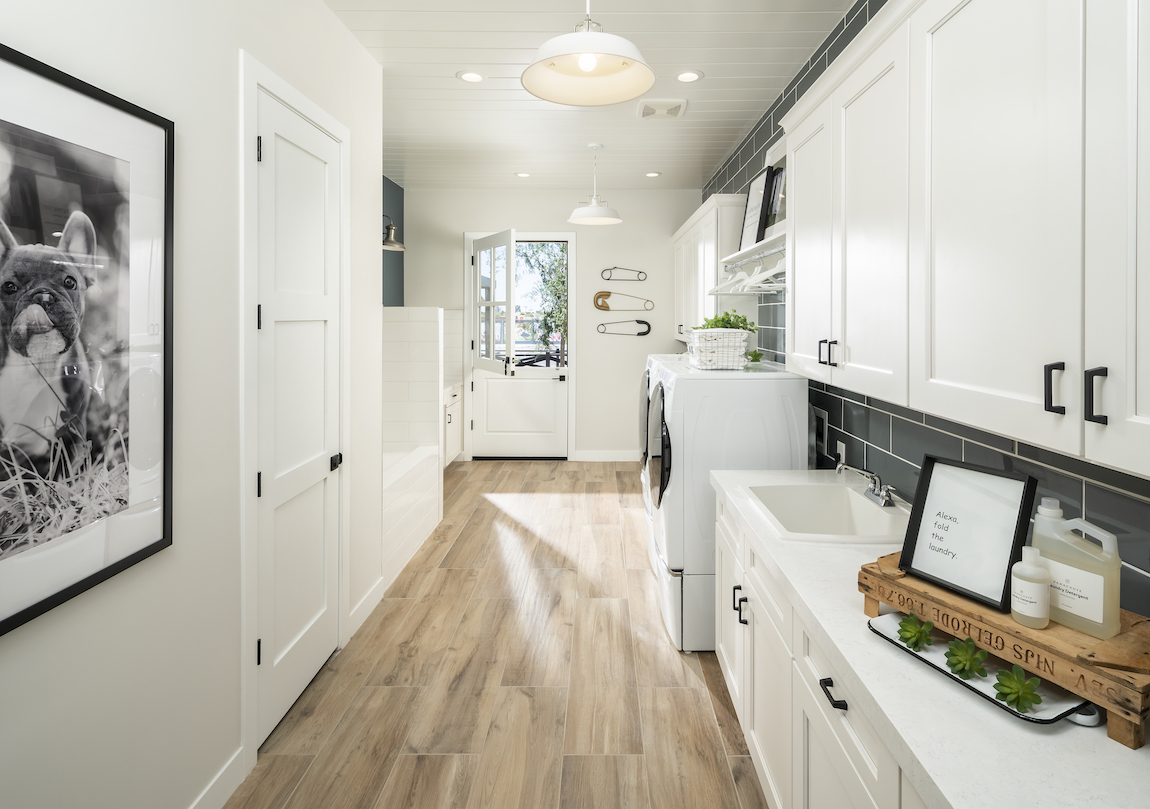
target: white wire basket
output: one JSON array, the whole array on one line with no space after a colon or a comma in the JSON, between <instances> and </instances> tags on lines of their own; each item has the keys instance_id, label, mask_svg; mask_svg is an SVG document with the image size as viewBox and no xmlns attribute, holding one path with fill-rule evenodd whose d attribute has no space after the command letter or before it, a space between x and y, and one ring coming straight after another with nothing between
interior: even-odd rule
<instances>
[{"instance_id":1,"label":"white wire basket","mask_svg":"<svg viewBox=\"0 0 1150 809\"><path fill-rule=\"evenodd\" d=\"M720 329L692 329L688 334L687 345L689 362L692 367L707 370L742 370L748 362L746 355L749 338L753 336L751 332L738 329Z\"/></svg>"}]
</instances>

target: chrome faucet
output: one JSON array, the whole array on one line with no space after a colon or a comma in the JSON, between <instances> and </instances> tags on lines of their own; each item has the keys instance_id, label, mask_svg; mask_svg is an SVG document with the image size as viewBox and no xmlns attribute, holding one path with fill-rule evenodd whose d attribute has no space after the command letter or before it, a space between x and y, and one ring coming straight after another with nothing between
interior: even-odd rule
<instances>
[{"instance_id":1,"label":"chrome faucet","mask_svg":"<svg viewBox=\"0 0 1150 809\"><path fill-rule=\"evenodd\" d=\"M852 471L864 477L868 482L868 487L864 493L867 498L878 505L884 507L894 506L894 502L891 492L895 491L895 487L882 484L879 476L875 473L862 469L856 468L840 462L836 467L836 473L840 474L845 471Z\"/></svg>"}]
</instances>

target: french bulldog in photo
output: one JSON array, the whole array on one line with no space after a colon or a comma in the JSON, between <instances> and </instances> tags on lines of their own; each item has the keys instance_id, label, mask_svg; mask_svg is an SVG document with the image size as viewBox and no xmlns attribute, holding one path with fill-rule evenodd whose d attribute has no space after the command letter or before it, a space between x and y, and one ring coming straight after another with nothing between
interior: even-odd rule
<instances>
[{"instance_id":1,"label":"french bulldog in photo","mask_svg":"<svg viewBox=\"0 0 1150 809\"><path fill-rule=\"evenodd\" d=\"M91 395L90 371L84 348L79 339L85 311L85 292L95 281L96 234L92 222L83 212L74 211L66 222L58 246L18 245L6 224L0 220L0 440L20 451L6 453L24 465L29 460L42 474L57 439L70 448L87 436L87 413Z\"/></svg>"}]
</instances>

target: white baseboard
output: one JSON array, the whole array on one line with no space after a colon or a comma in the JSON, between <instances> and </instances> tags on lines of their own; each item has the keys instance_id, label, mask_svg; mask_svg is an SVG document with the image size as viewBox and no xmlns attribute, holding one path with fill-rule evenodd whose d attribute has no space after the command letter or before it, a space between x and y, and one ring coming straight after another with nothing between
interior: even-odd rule
<instances>
[{"instance_id":1,"label":"white baseboard","mask_svg":"<svg viewBox=\"0 0 1150 809\"><path fill-rule=\"evenodd\" d=\"M570 456L570 460L580 462L638 462L641 457L640 450L593 450L577 451Z\"/></svg>"},{"instance_id":2,"label":"white baseboard","mask_svg":"<svg viewBox=\"0 0 1150 809\"><path fill-rule=\"evenodd\" d=\"M234 753L209 784L192 803L188 809L221 809L250 772L244 766L244 749L241 745Z\"/></svg>"},{"instance_id":3,"label":"white baseboard","mask_svg":"<svg viewBox=\"0 0 1150 809\"><path fill-rule=\"evenodd\" d=\"M381 600L386 589L392 583L381 577L377 582L360 601L360 602L351 609L348 620L347 631L342 641L343 646L363 624Z\"/></svg>"}]
</instances>

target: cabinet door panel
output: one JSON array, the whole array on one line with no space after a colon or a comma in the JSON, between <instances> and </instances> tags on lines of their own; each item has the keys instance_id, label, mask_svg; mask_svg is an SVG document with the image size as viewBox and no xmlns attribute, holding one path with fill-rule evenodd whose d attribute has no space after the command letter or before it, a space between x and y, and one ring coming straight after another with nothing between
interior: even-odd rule
<instances>
[{"instance_id":1,"label":"cabinet door panel","mask_svg":"<svg viewBox=\"0 0 1150 809\"><path fill-rule=\"evenodd\" d=\"M818 363L820 349L825 359L826 345L831 338L832 206L832 153L831 100L829 99L788 135L788 195L788 217L790 224L787 239L788 248L787 297L787 368L813 379L826 381L830 380L830 366Z\"/></svg>"},{"instance_id":2,"label":"cabinet door panel","mask_svg":"<svg viewBox=\"0 0 1150 809\"><path fill-rule=\"evenodd\" d=\"M733 542L724 526L716 522L716 553L715 568L716 572L715 603L716 627L716 655L725 679L738 718L742 721L744 716L743 645L744 625L739 622L738 613L734 608L738 597L742 595L743 574Z\"/></svg>"},{"instance_id":3,"label":"cabinet door panel","mask_svg":"<svg viewBox=\"0 0 1150 809\"><path fill-rule=\"evenodd\" d=\"M695 283L696 303L695 321L689 325L696 326L701 325L704 320L715 315L716 298L707 293L718 284L717 264L719 259L717 234L719 211L717 208L702 224L699 236L699 264Z\"/></svg>"},{"instance_id":4,"label":"cabinet door panel","mask_svg":"<svg viewBox=\"0 0 1150 809\"><path fill-rule=\"evenodd\" d=\"M823 696L814 694L797 671L794 680L794 696L792 708L794 806L798 809L877 809L877 805L866 789L817 703Z\"/></svg>"},{"instance_id":5,"label":"cabinet door panel","mask_svg":"<svg viewBox=\"0 0 1150 809\"><path fill-rule=\"evenodd\" d=\"M749 621L744 652L748 660L745 701L744 733L750 752L761 774L767 776L762 784L771 807L787 807L791 806L791 737L787 731L791 718L791 699L792 663L789 650L763 608L764 598L749 581L745 579L744 586L749 601L744 607L744 618Z\"/></svg>"},{"instance_id":6,"label":"cabinet door panel","mask_svg":"<svg viewBox=\"0 0 1150 809\"><path fill-rule=\"evenodd\" d=\"M839 365L832 370L832 381L839 386L901 404L907 403L908 145L908 88L909 24L904 24L843 82L833 95L834 132L838 139L835 148L834 238L832 316L834 346L831 359Z\"/></svg>"},{"instance_id":7,"label":"cabinet door panel","mask_svg":"<svg viewBox=\"0 0 1150 809\"><path fill-rule=\"evenodd\" d=\"M910 404L917 408L1070 453L1081 452L1080 399L1072 393L1082 369L1083 0L928 0L911 18L911 131ZM1044 364L1064 361L1066 372L1055 375L1055 401L1067 407L1065 416L1044 411Z\"/></svg>"},{"instance_id":8,"label":"cabinet door panel","mask_svg":"<svg viewBox=\"0 0 1150 809\"><path fill-rule=\"evenodd\" d=\"M1150 459L1144 449L1150 445L1150 329L1144 324L1150 324L1150 2L1144 0L1090 5L1087 20L1086 159L1086 321L1085 368L1107 367L1107 376L1094 382L1095 412L1107 416L1107 425L1085 421L1085 454L1092 460L1144 475L1150 474ZM1137 20L1136 37L1126 36L1132 18ZM1137 15L1128 13L1136 5Z\"/></svg>"}]
</instances>

